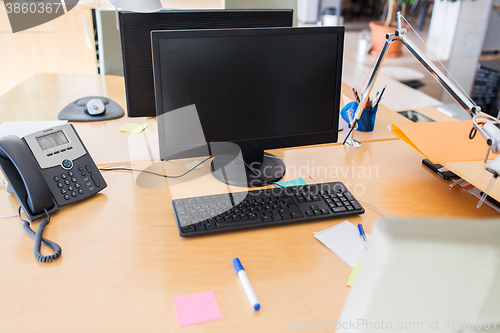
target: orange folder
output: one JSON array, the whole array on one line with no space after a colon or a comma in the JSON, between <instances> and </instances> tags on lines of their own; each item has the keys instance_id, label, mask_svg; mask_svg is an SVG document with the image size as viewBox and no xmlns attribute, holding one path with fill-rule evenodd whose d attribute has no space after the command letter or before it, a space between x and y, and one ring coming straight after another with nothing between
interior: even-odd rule
<instances>
[{"instance_id":1,"label":"orange folder","mask_svg":"<svg viewBox=\"0 0 500 333\"><path fill-rule=\"evenodd\" d=\"M477 161L484 160L488 147L485 139L478 133L473 140L469 140L469 134L473 126L471 121L465 120L463 121L435 122L415 123L408 123L392 124L391 129L395 134L414 148L434 163ZM490 153L489 159L493 159L499 155Z\"/></svg>"}]
</instances>

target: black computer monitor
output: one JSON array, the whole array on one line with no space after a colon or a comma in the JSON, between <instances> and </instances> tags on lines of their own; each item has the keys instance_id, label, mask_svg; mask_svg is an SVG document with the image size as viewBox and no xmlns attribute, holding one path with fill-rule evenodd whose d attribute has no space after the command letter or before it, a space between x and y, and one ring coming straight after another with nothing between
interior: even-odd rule
<instances>
[{"instance_id":1,"label":"black computer monitor","mask_svg":"<svg viewBox=\"0 0 500 333\"><path fill-rule=\"evenodd\" d=\"M195 104L206 143L229 142L239 145L244 160L254 171L247 171L247 184L257 186L279 180L284 174L285 166L280 160L264 157L264 150L336 142L338 137L338 128L344 36L344 27L306 27L298 28L227 29L188 31L152 31L152 40L157 119L174 110ZM165 121L158 121L160 148L160 159L165 160L176 158L194 157L201 152L188 142L171 144L165 140ZM211 172L218 178L234 185L248 185L235 183Z\"/></svg>"},{"instance_id":2,"label":"black computer monitor","mask_svg":"<svg viewBox=\"0 0 500 333\"><path fill-rule=\"evenodd\" d=\"M152 13L141 13L123 12L119 14L125 84L126 89L127 113L129 117L152 117L156 116L155 106L150 32L154 30L216 29L223 28L249 28L272 27L291 27L293 20L293 10L283 9L274 9L271 10L169 10Z\"/></svg>"}]
</instances>

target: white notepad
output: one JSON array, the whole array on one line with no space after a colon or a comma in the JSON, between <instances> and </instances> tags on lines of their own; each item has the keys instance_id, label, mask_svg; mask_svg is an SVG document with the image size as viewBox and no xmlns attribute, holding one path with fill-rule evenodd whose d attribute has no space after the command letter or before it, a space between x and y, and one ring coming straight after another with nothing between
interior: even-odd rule
<instances>
[{"instance_id":1,"label":"white notepad","mask_svg":"<svg viewBox=\"0 0 500 333\"><path fill-rule=\"evenodd\" d=\"M339 224L319 232L315 233L315 237L339 257L352 267L354 267L357 261L361 261L366 251L365 245L360 235L357 227L348 221L347 220ZM371 236L366 234L368 245L370 242Z\"/></svg>"}]
</instances>

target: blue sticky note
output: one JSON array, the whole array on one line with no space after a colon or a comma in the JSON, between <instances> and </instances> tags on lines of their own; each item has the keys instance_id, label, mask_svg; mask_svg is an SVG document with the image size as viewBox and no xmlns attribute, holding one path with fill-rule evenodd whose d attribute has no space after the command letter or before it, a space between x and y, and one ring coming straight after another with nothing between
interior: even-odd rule
<instances>
[{"instance_id":1,"label":"blue sticky note","mask_svg":"<svg viewBox=\"0 0 500 333\"><path fill-rule=\"evenodd\" d=\"M277 184L281 185L282 187L297 186L303 185L307 185L307 184L302 177L298 178L293 180L280 182L276 182L276 184L274 185L278 188L281 186L276 185Z\"/></svg>"}]
</instances>

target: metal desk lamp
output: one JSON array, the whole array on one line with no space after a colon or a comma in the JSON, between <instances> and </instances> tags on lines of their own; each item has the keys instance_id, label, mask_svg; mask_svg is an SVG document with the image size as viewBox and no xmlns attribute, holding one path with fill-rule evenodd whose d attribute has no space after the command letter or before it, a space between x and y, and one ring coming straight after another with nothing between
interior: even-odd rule
<instances>
[{"instance_id":1,"label":"metal desk lamp","mask_svg":"<svg viewBox=\"0 0 500 333\"><path fill-rule=\"evenodd\" d=\"M426 57L418 48L414 43L407 38L407 30L401 26L404 19L400 11L397 14L397 28L395 32L386 35L386 40L379 55L368 83L356 110L351 128L349 134L344 141L344 144L351 147L359 147L362 145L352 137L357 123L363 111L363 107L366 103L369 97L391 44L395 41L403 43L410 52L416 58L457 102L460 106L466 110L472 117L480 113L480 108L474 103L470 97L466 96L430 61Z\"/></svg>"},{"instance_id":2,"label":"metal desk lamp","mask_svg":"<svg viewBox=\"0 0 500 333\"><path fill-rule=\"evenodd\" d=\"M484 161L486 164L490 151L497 154L500 153L500 124L499 120L483 112L466 93L457 88L423 53L414 43L407 38L407 30L402 27L402 20L406 21L400 12L397 13L397 28L395 32L386 35L386 40L377 60L362 98L354 114L353 120L350 127L350 131L342 144L352 147L360 147L361 143L353 139L354 130L366 104L387 54L390 45L395 41L402 43L410 52L423 66L441 85L466 112L471 116L474 129L480 133L487 142L489 146ZM486 170L493 174L493 178L483 195L477 207L479 208L486 197L493 184L494 180L500 175L500 156L492 162L486 165Z\"/></svg>"}]
</instances>

